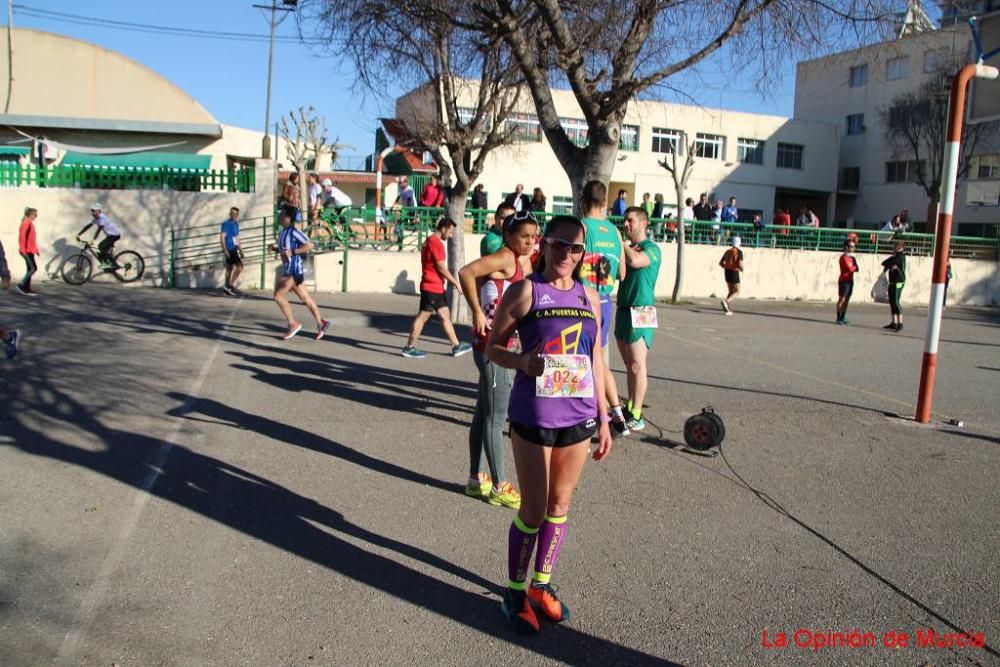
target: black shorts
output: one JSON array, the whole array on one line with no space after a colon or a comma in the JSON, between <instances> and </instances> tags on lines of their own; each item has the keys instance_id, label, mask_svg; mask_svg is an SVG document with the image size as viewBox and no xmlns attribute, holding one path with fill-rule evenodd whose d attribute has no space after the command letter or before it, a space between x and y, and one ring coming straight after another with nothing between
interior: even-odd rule
<instances>
[{"instance_id":1,"label":"black shorts","mask_svg":"<svg viewBox=\"0 0 1000 667\"><path fill-rule=\"evenodd\" d=\"M725 270L725 282L728 284L740 284L740 272L733 270Z\"/></svg>"},{"instance_id":2,"label":"black shorts","mask_svg":"<svg viewBox=\"0 0 1000 667\"><path fill-rule=\"evenodd\" d=\"M304 274L300 273L298 274L284 273L282 278L292 278L296 286L302 285L304 281Z\"/></svg>"},{"instance_id":3,"label":"black shorts","mask_svg":"<svg viewBox=\"0 0 1000 667\"><path fill-rule=\"evenodd\" d=\"M838 282L838 296L841 298L849 298L852 296L854 284L853 282Z\"/></svg>"},{"instance_id":4,"label":"black shorts","mask_svg":"<svg viewBox=\"0 0 1000 667\"><path fill-rule=\"evenodd\" d=\"M423 291L420 292L420 302L419 311L436 312L442 308L447 308L447 304L443 293L440 294Z\"/></svg>"},{"instance_id":5,"label":"black shorts","mask_svg":"<svg viewBox=\"0 0 1000 667\"><path fill-rule=\"evenodd\" d=\"M243 265L241 254L239 250L231 250L225 257L225 263L227 267L241 266Z\"/></svg>"},{"instance_id":6,"label":"black shorts","mask_svg":"<svg viewBox=\"0 0 1000 667\"><path fill-rule=\"evenodd\" d=\"M511 422L510 429L526 441L542 446L557 447L564 447L577 444L582 441L591 439L598 430L597 418L592 418L578 424L563 428L551 429Z\"/></svg>"}]
</instances>

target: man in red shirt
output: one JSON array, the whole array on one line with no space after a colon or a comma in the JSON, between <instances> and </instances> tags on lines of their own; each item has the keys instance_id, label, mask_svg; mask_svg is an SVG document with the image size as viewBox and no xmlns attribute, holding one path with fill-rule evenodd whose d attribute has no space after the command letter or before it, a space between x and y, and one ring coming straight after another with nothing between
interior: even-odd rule
<instances>
[{"instance_id":1,"label":"man in red shirt","mask_svg":"<svg viewBox=\"0 0 1000 667\"><path fill-rule=\"evenodd\" d=\"M853 290L854 280L853 276L859 269L857 261L853 255L856 245L853 240L847 239L843 246L844 251L839 260L839 267L840 273L838 282L837 325L846 325L850 323L845 316Z\"/></svg>"},{"instance_id":2,"label":"man in red shirt","mask_svg":"<svg viewBox=\"0 0 1000 667\"><path fill-rule=\"evenodd\" d=\"M424 244L421 252L422 274L420 286L420 302L419 311L413 322L407 343L401 353L404 357L417 359L426 357L426 353L415 347L424 326L431 316L436 313L440 319L442 327L452 346L452 357L459 357L473 350L468 342L459 342L454 329L445 297L445 281L452 284L461 293L461 285L447 268L446 259L445 242L453 236L457 224L449 218L443 218L438 221L435 233L431 235Z\"/></svg>"},{"instance_id":3,"label":"man in red shirt","mask_svg":"<svg viewBox=\"0 0 1000 667\"><path fill-rule=\"evenodd\" d=\"M444 194L439 182L439 177L436 175L432 175L431 180L424 188L421 194L419 204L423 207L439 207L443 206L444 200Z\"/></svg>"},{"instance_id":4,"label":"man in red shirt","mask_svg":"<svg viewBox=\"0 0 1000 667\"><path fill-rule=\"evenodd\" d=\"M781 206L773 219L773 226L782 226L785 228L779 231L783 235L789 235L789 228L792 222L790 214L785 206Z\"/></svg>"}]
</instances>

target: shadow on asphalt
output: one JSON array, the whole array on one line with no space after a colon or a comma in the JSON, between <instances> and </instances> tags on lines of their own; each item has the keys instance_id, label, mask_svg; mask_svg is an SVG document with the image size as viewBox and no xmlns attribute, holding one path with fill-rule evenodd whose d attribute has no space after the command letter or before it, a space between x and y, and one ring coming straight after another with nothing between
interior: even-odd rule
<instances>
[{"instance_id":1,"label":"shadow on asphalt","mask_svg":"<svg viewBox=\"0 0 1000 667\"><path fill-rule=\"evenodd\" d=\"M420 548L376 534L346 520L341 513L243 469L148 435L104 426L96 413L48 383L40 372L18 386L11 417L3 423L18 449L34 456L45 457L90 470L142 490L152 465L162 469L148 493L399 599L526 650L570 664L664 665L674 663L565 626L550 627L542 638L524 638L511 633L502 619L496 598L501 589L495 583ZM330 441L212 402L174 393L169 395L182 403L169 413L191 420L194 413L262 431L272 437L332 453L362 466L442 489L442 482L358 453ZM22 420L22 415L30 412L89 433L103 443L100 451L89 450L61 442ZM470 592L347 541L348 536L414 559L484 589L478 593ZM458 492L458 487L448 484L446 490Z\"/></svg>"},{"instance_id":2,"label":"shadow on asphalt","mask_svg":"<svg viewBox=\"0 0 1000 667\"><path fill-rule=\"evenodd\" d=\"M639 441L661 448L680 459L709 473L715 475L752 494L760 502L769 509L793 522L800 528L817 538L872 578L931 617L958 633L970 634L969 630L961 627L903 589L852 554L828 537L795 515L766 492L755 487L736 470L726 455L724 444L717 449L721 459L731 474L730 475L697 459L706 455L687 450L682 443L674 441L664 435L662 428L651 422L646 423L659 431L659 436L645 435ZM998 442L997 439L964 432L948 430L944 432ZM1000 652L988 644L982 648L995 657L1000 659Z\"/></svg>"}]
</instances>

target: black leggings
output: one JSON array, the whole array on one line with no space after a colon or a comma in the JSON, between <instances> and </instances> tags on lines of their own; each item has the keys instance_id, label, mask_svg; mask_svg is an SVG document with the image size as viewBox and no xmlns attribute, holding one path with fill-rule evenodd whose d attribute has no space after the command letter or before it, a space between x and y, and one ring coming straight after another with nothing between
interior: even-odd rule
<instances>
[{"instance_id":1,"label":"black leggings","mask_svg":"<svg viewBox=\"0 0 1000 667\"><path fill-rule=\"evenodd\" d=\"M29 291L32 276L37 270L37 263L33 254L26 254L22 253L26 266L26 272L24 277L19 286L25 291Z\"/></svg>"},{"instance_id":2,"label":"black leggings","mask_svg":"<svg viewBox=\"0 0 1000 667\"><path fill-rule=\"evenodd\" d=\"M112 261L112 254L111 252L115 243L120 239L120 236L114 235L110 236L106 236L98 245L98 254L102 260L108 261Z\"/></svg>"},{"instance_id":3,"label":"black leggings","mask_svg":"<svg viewBox=\"0 0 1000 667\"><path fill-rule=\"evenodd\" d=\"M899 302L904 283L889 283L888 293L889 303L892 315L896 316L901 315L901 310Z\"/></svg>"}]
</instances>

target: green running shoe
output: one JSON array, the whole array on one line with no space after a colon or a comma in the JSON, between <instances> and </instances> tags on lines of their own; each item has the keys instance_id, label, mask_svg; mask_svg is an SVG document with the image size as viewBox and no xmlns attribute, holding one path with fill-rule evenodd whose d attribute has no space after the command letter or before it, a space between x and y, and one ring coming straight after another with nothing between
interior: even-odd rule
<instances>
[{"instance_id":1,"label":"green running shoe","mask_svg":"<svg viewBox=\"0 0 1000 667\"><path fill-rule=\"evenodd\" d=\"M483 474L479 479L475 481L470 478L465 488L465 494L470 497L479 498L488 498L493 486L491 477L487 474Z\"/></svg>"},{"instance_id":2,"label":"green running shoe","mask_svg":"<svg viewBox=\"0 0 1000 667\"><path fill-rule=\"evenodd\" d=\"M518 491L508 482L504 482L499 489L491 487L487 498L487 502L492 505L509 507L513 509L518 509L521 504L521 497Z\"/></svg>"}]
</instances>

